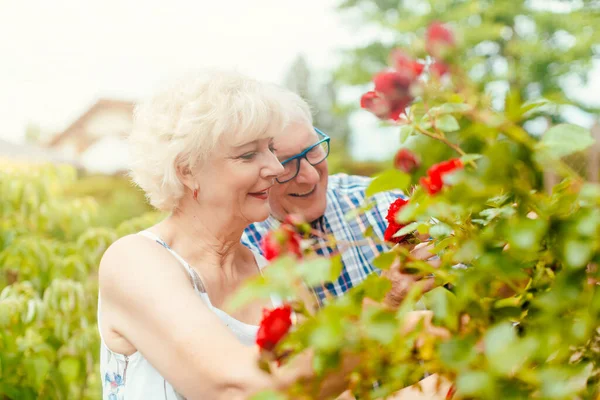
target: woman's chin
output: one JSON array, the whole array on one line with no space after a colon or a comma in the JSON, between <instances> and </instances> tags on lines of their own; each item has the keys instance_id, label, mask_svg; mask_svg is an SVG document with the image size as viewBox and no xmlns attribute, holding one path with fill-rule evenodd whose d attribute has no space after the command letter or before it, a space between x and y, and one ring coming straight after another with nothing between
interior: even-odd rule
<instances>
[{"instance_id":1,"label":"woman's chin","mask_svg":"<svg viewBox=\"0 0 600 400\"><path fill-rule=\"evenodd\" d=\"M267 204L264 208L262 207L256 207L250 211L247 215L249 221L250 220L252 224L253 223L257 222L261 222L265 220L269 217L270 213L270 209Z\"/></svg>"}]
</instances>

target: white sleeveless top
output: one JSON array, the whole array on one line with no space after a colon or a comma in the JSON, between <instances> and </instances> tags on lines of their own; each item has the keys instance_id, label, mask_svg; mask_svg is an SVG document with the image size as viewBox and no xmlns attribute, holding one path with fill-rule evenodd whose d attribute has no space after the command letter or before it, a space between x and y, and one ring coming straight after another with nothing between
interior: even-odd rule
<instances>
[{"instance_id":1,"label":"white sleeveless top","mask_svg":"<svg viewBox=\"0 0 600 400\"><path fill-rule=\"evenodd\" d=\"M128 356L113 352L109 349L100 331L101 345L100 365L103 393L103 400L181 400L185 398L176 392L173 388L145 358L139 351ZM141 231L140 234L155 241L164 247L181 263L192 279L194 290L206 303L208 307L212 310L243 344L250 346L254 344L258 328L257 326L244 323L232 317L223 311L213 306L199 277L187 262L168 246L164 241L154 234L148 231ZM259 254L253 253L260 271L267 264L267 260ZM275 307L281 305L281 301L272 297L272 302ZM100 321L101 301L99 296L98 303L98 322Z\"/></svg>"}]
</instances>

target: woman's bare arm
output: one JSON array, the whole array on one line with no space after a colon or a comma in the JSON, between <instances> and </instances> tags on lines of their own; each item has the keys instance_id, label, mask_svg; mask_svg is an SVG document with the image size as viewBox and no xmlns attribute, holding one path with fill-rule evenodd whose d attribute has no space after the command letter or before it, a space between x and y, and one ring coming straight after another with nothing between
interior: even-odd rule
<instances>
[{"instance_id":1,"label":"woman's bare arm","mask_svg":"<svg viewBox=\"0 0 600 400\"><path fill-rule=\"evenodd\" d=\"M102 301L103 315L110 315L110 328L122 335L187 399L226 399L247 398L250 394L265 388L275 388L292 379L289 375L280 380L265 373L257 367L258 352L255 348L242 345L193 290L186 272L172 256L158 245L144 238L132 235L115 242L107 251L102 259L99 273Z\"/></svg>"}]
</instances>

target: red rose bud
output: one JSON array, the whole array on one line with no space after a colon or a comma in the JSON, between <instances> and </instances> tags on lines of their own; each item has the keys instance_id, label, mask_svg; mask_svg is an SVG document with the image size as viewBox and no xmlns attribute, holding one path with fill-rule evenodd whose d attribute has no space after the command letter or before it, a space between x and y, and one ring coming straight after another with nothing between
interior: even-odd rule
<instances>
[{"instance_id":1,"label":"red rose bud","mask_svg":"<svg viewBox=\"0 0 600 400\"><path fill-rule=\"evenodd\" d=\"M410 86L414 80L395 71L384 71L377 74L373 79L375 86L375 92L382 95L387 100L394 103L398 102L404 102L409 103L412 101L412 97L410 93Z\"/></svg>"},{"instance_id":2,"label":"red rose bud","mask_svg":"<svg viewBox=\"0 0 600 400\"><path fill-rule=\"evenodd\" d=\"M394 158L394 167L399 170L409 173L420 166L420 162L416 155L407 149L404 148L399 150L396 154Z\"/></svg>"},{"instance_id":3,"label":"red rose bud","mask_svg":"<svg viewBox=\"0 0 600 400\"><path fill-rule=\"evenodd\" d=\"M271 351L288 332L292 324L291 314L292 312L290 305L285 305L271 310L263 310L263 316L257 333L256 342L260 349Z\"/></svg>"},{"instance_id":4,"label":"red rose bud","mask_svg":"<svg viewBox=\"0 0 600 400\"><path fill-rule=\"evenodd\" d=\"M426 51L432 56L436 58L443 58L447 53L455 44L453 32L439 22L434 22L428 27L426 35Z\"/></svg>"},{"instance_id":5,"label":"red rose bud","mask_svg":"<svg viewBox=\"0 0 600 400\"><path fill-rule=\"evenodd\" d=\"M279 256L281 252L281 246L275 236L275 231L269 231L262 239L260 244L261 250L265 258L270 261Z\"/></svg>"},{"instance_id":6,"label":"red rose bud","mask_svg":"<svg viewBox=\"0 0 600 400\"><path fill-rule=\"evenodd\" d=\"M424 69L424 64L418 62L408 55L401 50L394 50L391 56L393 65L397 73L404 76L410 80L413 81L417 79L420 76Z\"/></svg>"},{"instance_id":7,"label":"red rose bud","mask_svg":"<svg viewBox=\"0 0 600 400\"><path fill-rule=\"evenodd\" d=\"M301 235L308 234L311 232L311 227L309 223L304 219L304 217L299 214L288 214L283 221L282 225L286 225L292 228Z\"/></svg>"},{"instance_id":8,"label":"red rose bud","mask_svg":"<svg viewBox=\"0 0 600 400\"><path fill-rule=\"evenodd\" d=\"M449 66L446 64L442 62L437 61L430 65L429 70L431 74L438 77L438 78L443 76L449 73Z\"/></svg>"},{"instance_id":9,"label":"red rose bud","mask_svg":"<svg viewBox=\"0 0 600 400\"><path fill-rule=\"evenodd\" d=\"M463 165L460 159L453 159L433 165L427 172L427 176L420 179L420 183L429 194L433 195L442 190L444 184L443 180L443 176L463 167Z\"/></svg>"}]
</instances>

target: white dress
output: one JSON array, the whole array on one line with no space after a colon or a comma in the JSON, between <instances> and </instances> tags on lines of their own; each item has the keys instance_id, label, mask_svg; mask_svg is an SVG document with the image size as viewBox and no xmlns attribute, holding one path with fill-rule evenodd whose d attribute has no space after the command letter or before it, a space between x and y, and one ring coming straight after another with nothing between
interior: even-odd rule
<instances>
[{"instance_id":1,"label":"white dress","mask_svg":"<svg viewBox=\"0 0 600 400\"><path fill-rule=\"evenodd\" d=\"M108 347L100 331L101 343L101 354L100 367L104 400L180 400L185 398L176 392L173 388L145 358L139 351L128 356L113 352ZM223 311L213 306L197 273L191 268L189 264L156 235L148 231L143 231L138 233L157 242L167 249L184 267L192 279L194 290L206 303L208 307L212 310L243 344L250 346L254 344L258 328L257 326L244 323L232 317ZM260 270L267 264L267 260L259 254L253 253ZM278 307L281 303L277 298L272 298L273 305ZM98 306L98 320L100 322L101 302L99 297Z\"/></svg>"}]
</instances>

